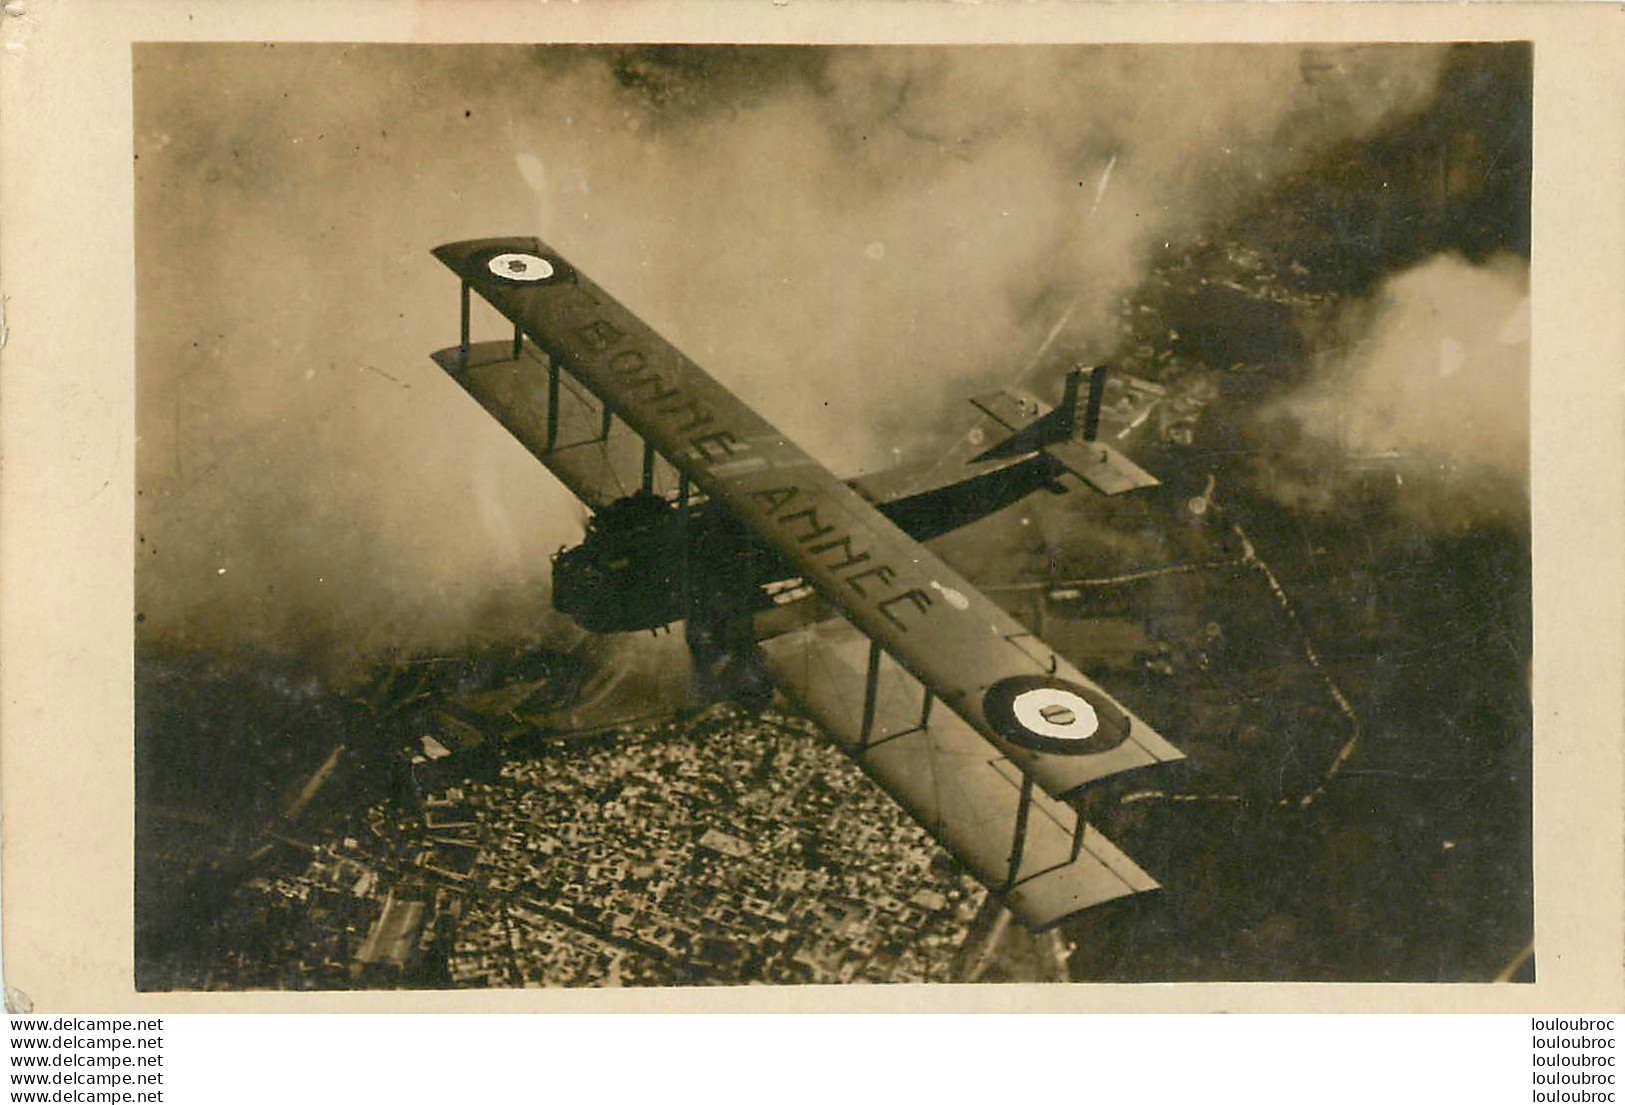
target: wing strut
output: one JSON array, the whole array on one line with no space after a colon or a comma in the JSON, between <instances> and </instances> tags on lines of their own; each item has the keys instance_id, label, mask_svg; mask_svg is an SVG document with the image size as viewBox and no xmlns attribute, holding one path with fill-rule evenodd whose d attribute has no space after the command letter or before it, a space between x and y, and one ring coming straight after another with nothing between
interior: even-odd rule
<instances>
[{"instance_id":1,"label":"wing strut","mask_svg":"<svg viewBox=\"0 0 1625 1105\"><path fill-rule=\"evenodd\" d=\"M469 282L465 279L461 281L460 310L460 342L459 346L462 368L467 369L470 342L471 289Z\"/></svg>"},{"instance_id":2,"label":"wing strut","mask_svg":"<svg viewBox=\"0 0 1625 1105\"><path fill-rule=\"evenodd\" d=\"M546 451L551 453L556 444L559 418L560 368L556 358L548 356L549 378L549 400L546 435Z\"/></svg>"},{"instance_id":3,"label":"wing strut","mask_svg":"<svg viewBox=\"0 0 1625 1105\"><path fill-rule=\"evenodd\" d=\"M1032 803L1032 795L1034 783L1031 775L1023 771L1020 796L1016 819L1015 832L1005 884L1000 893L1007 893L1015 886L1024 853L1028 822Z\"/></svg>"},{"instance_id":4,"label":"wing strut","mask_svg":"<svg viewBox=\"0 0 1625 1105\"><path fill-rule=\"evenodd\" d=\"M646 440L644 444L642 472L642 490L646 493L652 492L654 484L655 459L656 453L654 447Z\"/></svg>"},{"instance_id":5,"label":"wing strut","mask_svg":"<svg viewBox=\"0 0 1625 1105\"><path fill-rule=\"evenodd\" d=\"M1011 852L1005 882L1000 893L1007 893L1020 882L1019 873L1024 856L1029 819L1032 809L1034 780L1031 775L1023 772ZM1074 824L1068 863L1075 863L1083 851L1088 825L1082 812L1073 808Z\"/></svg>"},{"instance_id":6,"label":"wing strut","mask_svg":"<svg viewBox=\"0 0 1625 1105\"><path fill-rule=\"evenodd\" d=\"M867 750L875 716L881 647L878 641L871 640L867 665L865 699L859 738L859 754Z\"/></svg>"}]
</instances>

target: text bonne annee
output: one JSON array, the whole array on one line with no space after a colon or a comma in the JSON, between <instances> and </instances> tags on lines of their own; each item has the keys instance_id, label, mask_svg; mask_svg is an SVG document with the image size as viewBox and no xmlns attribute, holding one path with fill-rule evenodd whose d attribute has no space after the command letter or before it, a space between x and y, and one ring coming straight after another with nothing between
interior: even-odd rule
<instances>
[{"instance_id":1,"label":"text bonne annee","mask_svg":"<svg viewBox=\"0 0 1625 1105\"><path fill-rule=\"evenodd\" d=\"M820 518L814 492L792 484L748 491L744 498L812 559L807 565L870 604L893 625L906 632L910 627L903 619L910 611L924 615L934 602L922 588L898 589L895 569L854 545L852 536ZM599 318L575 330L574 336L590 361L601 356L607 383L629 404L633 401L671 425L693 451L694 459L707 466L748 453L751 445L718 421L717 414L702 400L686 392L653 365L642 351L631 345L626 334L607 319ZM736 510L744 504L736 495L731 501Z\"/></svg>"}]
</instances>

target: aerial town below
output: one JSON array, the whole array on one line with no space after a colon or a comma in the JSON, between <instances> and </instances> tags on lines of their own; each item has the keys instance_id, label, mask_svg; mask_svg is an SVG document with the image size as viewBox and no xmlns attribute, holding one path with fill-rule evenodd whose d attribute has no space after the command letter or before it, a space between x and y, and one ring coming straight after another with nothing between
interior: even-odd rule
<instances>
[{"instance_id":1,"label":"aerial town below","mask_svg":"<svg viewBox=\"0 0 1625 1105\"><path fill-rule=\"evenodd\" d=\"M924 982L947 979L986 892L949 867L929 837L808 725L768 714L752 721L725 711L692 722L654 727L583 744L559 745L508 762L492 777L435 790L416 808L391 797L302 852L292 847L232 897L229 907L245 927L265 933L273 948L239 948L189 984L202 987L513 986L720 983Z\"/></svg>"}]
</instances>

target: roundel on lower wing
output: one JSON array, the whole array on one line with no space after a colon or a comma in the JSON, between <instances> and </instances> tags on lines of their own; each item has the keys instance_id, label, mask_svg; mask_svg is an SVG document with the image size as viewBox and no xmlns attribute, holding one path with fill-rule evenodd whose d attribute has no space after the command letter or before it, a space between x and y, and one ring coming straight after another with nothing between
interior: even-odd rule
<instances>
[{"instance_id":1,"label":"roundel on lower wing","mask_svg":"<svg viewBox=\"0 0 1625 1105\"><path fill-rule=\"evenodd\" d=\"M546 281L554 277L557 271L553 263L538 254L523 252L500 252L488 258L485 263L488 270L492 275L505 282L521 284L531 284Z\"/></svg>"},{"instance_id":2,"label":"roundel on lower wing","mask_svg":"<svg viewBox=\"0 0 1625 1105\"><path fill-rule=\"evenodd\" d=\"M1067 680L1045 676L1019 676L1002 679L992 685L983 697L984 714L995 731L1014 745L1061 755L1100 753L1117 746L1129 736L1129 718L1099 691Z\"/></svg>"}]
</instances>

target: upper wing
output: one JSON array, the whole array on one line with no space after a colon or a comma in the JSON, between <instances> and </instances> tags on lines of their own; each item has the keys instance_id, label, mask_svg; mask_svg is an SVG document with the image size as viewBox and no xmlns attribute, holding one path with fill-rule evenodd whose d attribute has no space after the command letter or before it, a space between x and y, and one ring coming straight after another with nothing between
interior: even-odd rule
<instances>
[{"instance_id":1,"label":"upper wing","mask_svg":"<svg viewBox=\"0 0 1625 1105\"><path fill-rule=\"evenodd\" d=\"M441 246L434 254L548 354L551 375L565 368L705 494L722 502L800 571L821 595L1022 772L1057 797L1118 771L1181 757L1176 749L818 463L552 250L536 239L488 239Z\"/></svg>"}]
</instances>

